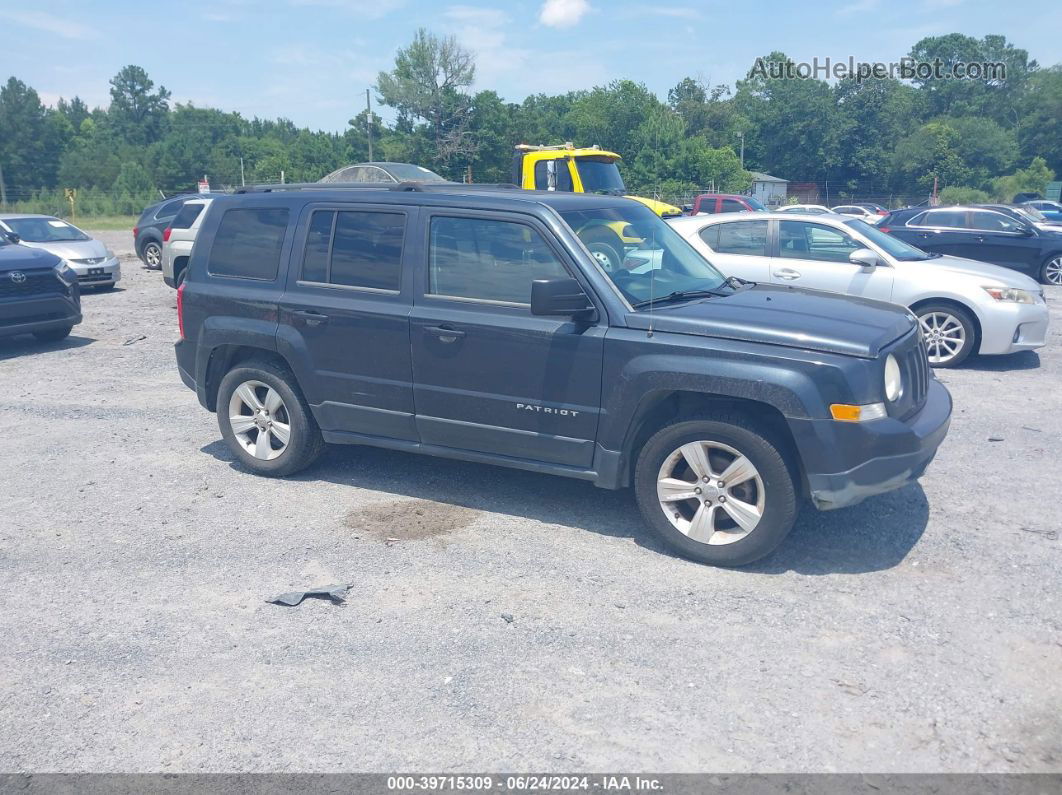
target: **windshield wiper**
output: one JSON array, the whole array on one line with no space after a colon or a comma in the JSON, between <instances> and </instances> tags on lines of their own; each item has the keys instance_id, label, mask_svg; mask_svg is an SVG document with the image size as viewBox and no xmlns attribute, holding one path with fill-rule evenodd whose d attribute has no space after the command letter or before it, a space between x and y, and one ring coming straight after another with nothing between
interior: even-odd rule
<instances>
[{"instance_id":1,"label":"windshield wiper","mask_svg":"<svg viewBox=\"0 0 1062 795\"><path fill-rule=\"evenodd\" d=\"M686 290L674 291L667 295L641 301L633 304L632 307L636 309L645 307L660 303L690 298L717 297L726 297L730 294L716 290L700 289L698 290Z\"/></svg>"}]
</instances>

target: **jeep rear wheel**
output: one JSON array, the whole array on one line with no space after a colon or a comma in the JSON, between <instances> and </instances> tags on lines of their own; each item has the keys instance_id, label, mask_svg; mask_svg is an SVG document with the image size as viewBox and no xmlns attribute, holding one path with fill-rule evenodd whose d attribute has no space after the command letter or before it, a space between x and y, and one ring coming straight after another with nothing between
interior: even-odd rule
<instances>
[{"instance_id":1,"label":"jeep rear wheel","mask_svg":"<svg viewBox=\"0 0 1062 795\"><path fill-rule=\"evenodd\" d=\"M272 362L254 360L238 365L227 373L219 386L217 404L219 428L232 451L248 469L256 474L276 477L289 475L304 469L316 460L324 446L319 429L290 372Z\"/></svg>"},{"instance_id":2,"label":"jeep rear wheel","mask_svg":"<svg viewBox=\"0 0 1062 795\"><path fill-rule=\"evenodd\" d=\"M638 458L635 479L636 496L645 520L672 549L693 560L723 566L740 566L759 559L774 550L792 528L798 510L792 475L778 447L742 416L685 419L661 430L648 440Z\"/></svg>"},{"instance_id":3,"label":"jeep rear wheel","mask_svg":"<svg viewBox=\"0 0 1062 795\"><path fill-rule=\"evenodd\" d=\"M161 268L162 260L162 249L160 245L153 241L149 241L145 246L143 250L143 260L148 269L156 270Z\"/></svg>"}]
</instances>

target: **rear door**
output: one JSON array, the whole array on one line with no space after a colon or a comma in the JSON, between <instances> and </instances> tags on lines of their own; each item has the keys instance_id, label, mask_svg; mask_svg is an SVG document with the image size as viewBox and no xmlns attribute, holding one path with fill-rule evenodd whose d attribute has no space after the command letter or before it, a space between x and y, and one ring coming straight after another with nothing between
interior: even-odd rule
<instances>
[{"instance_id":1,"label":"rear door","mask_svg":"<svg viewBox=\"0 0 1062 795\"><path fill-rule=\"evenodd\" d=\"M771 279L772 283L824 290L886 301L891 301L894 277L894 270L885 263L869 271L849 261L849 254L866 246L844 231L829 225L808 221L778 220L777 255L771 263Z\"/></svg>"},{"instance_id":2,"label":"rear door","mask_svg":"<svg viewBox=\"0 0 1062 795\"><path fill-rule=\"evenodd\" d=\"M964 210L942 209L934 209L912 219L903 227L892 229L892 233L917 247L929 252L959 256L969 256L961 252L967 250L972 240L971 232L967 227L967 214Z\"/></svg>"},{"instance_id":3,"label":"rear door","mask_svg":"<svg viewBox=\"0 0 1062 795\"><path fill-rule=\"evenodd\" d=\"M567 253L550 231L533 217L520 214L425 208L425 253L418 273L411 324L414 389L418 430L423 443L587 469L591 466L600 405L603 344L606 322L584 323L569 318L532 316L529 304L533 279L579 276Z\"/></svg>"},{"instance_id":4,"label":"rear door","mask_svg":"<svg viewBox=\"0 0 1062 795\"><path fill-rule=\"evenodd\" d=\"M740 201L734 199L724 198L721 201L720 213L732 213L749 211L750 208Z\"/></svg>"},{"instance_id":5,"label":"rear door","mask_svg":"<svg viewBox=\"0 0 1062 795\"><path fill-rule=\"evenodd\" d=\"M286 289L280 304L278 343L288 351L288 361L297 362L299 381L323 429L416 441L409 339L410 287L403 278L410 252L408 231L416 214L415 208L388 205L314 203L305 207L300 217Z\"/></svg>"},{"instance_id":6,"label":"rear door","mask_svg":"<svg viewBox=\"0 0 1062 795\"><path fill-rule=\"evenodd\" d=\"M757 282L768 282L770 278L770 263L768 240L769 224L767 220L735 220L709 224L699 231L699 236L712 252L710 260L722 273Z\"/></svg>"}]
</instances>

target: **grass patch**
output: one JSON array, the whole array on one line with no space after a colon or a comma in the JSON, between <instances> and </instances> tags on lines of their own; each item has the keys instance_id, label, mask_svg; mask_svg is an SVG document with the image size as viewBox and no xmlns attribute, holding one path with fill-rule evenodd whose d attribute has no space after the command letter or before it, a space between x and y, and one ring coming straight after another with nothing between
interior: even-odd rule
<instances>
[{"instance_id":1,"label":"grass patch","mask_svg":"<svg viewBox=\"0 0 1062 795\"><path fill-rule=\"evenodd\" d=\"M131 215L79 216L75 219L65 218L80 228L87 230L100 231L116 231L127 230L131 232L136 223L138 216Z\"/></svg>"}]
</instances>

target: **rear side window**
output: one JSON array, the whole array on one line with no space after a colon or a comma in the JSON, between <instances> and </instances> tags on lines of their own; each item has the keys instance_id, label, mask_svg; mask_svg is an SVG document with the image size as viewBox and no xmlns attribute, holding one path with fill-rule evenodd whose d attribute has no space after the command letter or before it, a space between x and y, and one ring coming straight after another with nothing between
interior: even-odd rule
<instances>
[{"instance_id":1,"label":"rear side window","mask_svg":"<svg viewBox=\"0 0 1062 795\"><path fill-rule=\"evenodd\" d=\"M155 214L156 219L161 220L172 217L182 208L187 199L182 199L170 202L161 205Z\"/></svg>"},{"instance_id":2,"label":"rear side window","mask_svg":"<svg viewBox=\"0 0 1062 795\"><path fill-rule=\"evenodd\" d=\"M447 217L436 217L431 220L428 293L443 296L526 304L530 302L531 284L533 280L568 276L566 270L537 231L524 224L490 219Z\"/></svg>"},{"instance_id":3,"label":"rear side window","mask_svg":"<svg viewBox=\"0 0 1062 795\"><path fill-rule=\"evenodd\" d=\"M189 203L184 205L175 217L170 226L176 229L187 229L191 227L202 212L205 206L199 203Z\"/></svg>"},{"instance_id":4,"label":"rear side window","mask_svg":"<svg viewBox=\"0 0 1062 795\"><path fill-rule=\"evenodd\" d=\"M956 228L966 228L966 211L938 210L928 212L918 220L918 225L922 226Z\"/></svg>"},{"instance_id":5,"label":"rear side window","mask_svg":"<svg viewBox=\"0 0 1062 795\"><path fill-rule=\"evenodd\" d=\"M393 291L400 290L402 253L406 216L401 213L369 211L344 211L318 210L312 214L309 225L301 279L308 282Z\"/></svg>"},{"instance_id":6,"label":"rear side window","mask_svg":"<svg viewBox=\"0 0 1062 795\"><path fill-rule=\"evenodd\" d=\"M716 253L762 256L766 256L767 240L767 221L743 221L741 222L715 224L702 230L701 236L705 243Z\"/></svg>"},{"instance_id":7,"label":"rear side window","mask_svg":"<svg viewBox=\"0 0 1062 795\"><path fill-rule=\"evenodd\" d=\"M706 198L698 200L697 213L714 214L716 209L716 198Z\"/></svg>"},{"instance_id":8,"label":"rear side window","mask_svg":"<svg viewBox=\"0 0 1062 795\"><path fill-rule=\"evenodd\" d=\"M255 208L251 209L231 209L226 211L222 218L215 236L209 257L209 273L216 275L263 280L274 280L277 276L281 253L287 228L289 212L287 208Z\"/></svg>"}]
</instances>

